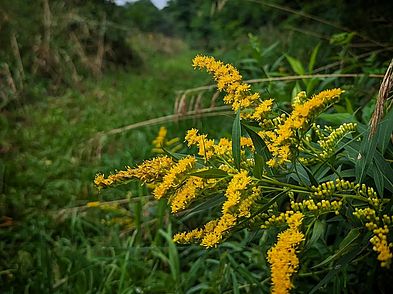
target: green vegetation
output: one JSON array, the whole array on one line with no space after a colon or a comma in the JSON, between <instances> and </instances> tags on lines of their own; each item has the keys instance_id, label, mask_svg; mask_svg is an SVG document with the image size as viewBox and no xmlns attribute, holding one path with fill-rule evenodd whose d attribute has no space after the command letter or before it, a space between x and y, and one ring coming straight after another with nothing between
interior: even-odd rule
<instances>
[{"instance_id":1,"label":"green vegetation","mask_svg":"<svg viewBox=\"0 0 393 294\"><path fill-rule=\"evenodd\" d=\"M0 182L0 293L270 293L272 284L268 251L277 241L277 234L285 230L285 226L262 229L259 222L265 217L233 227L231 235L224 234L223 243L208 250L197 244L174 244L173 237L177 232L189 231L217 217L225 197L226 185L187 210L173 215L166 199L154 200L154 186L131 180L110 189L97 189L93 182L97 173L109 175L157 156L152 143L162 125L167 129L165 152L175 155L198 152L198 146L190 150L182 140L189 129L196 128L211 139L225 137L236 141L240 134L253 137L252 132L260 130L257 122L241 125L235 113L223 103L223 94L217 91L208 75L192 70L192 59L198 54L210 54L237 67L242 76L263 99L274 98L274 114L291 114L294 99L299 92L306 91L309 97L326 89L343 88L341 100L315 119L318 124L336 128L345 123L358 123L357 131L347 136L335 148L336 153L320 165L295 165L302 170L294 172L290 167L273 179L301 188L341 177L352 182L366 184L378 193L384 208L383 214L392 215L392 145L390 141L392 113L388 100L389 86L383 97L379 95L385 114L373 140L368 139L367 127L373 114L382 78L390 62L393 38L389 3L367 7L334 1L314 4L303 1L194 1L172 0L164 10L158 10L147 0L120 7L109 1L39 1L39 5L26 5L23 0L0 3ZM345 202L340 217L330 212L313 217L307 212L302 231L308 239L299 245L299 268L293 279L293 293L319 293L386 292L393 268L382 267L369 241L371 234L352 214L354 208L365 208L357 202ZM290 199L302 202L304 195L278 197L272 192L255 205L271 217L289 209ZM261 163L268 159L260 149L258 156L246 151L260 169L248 170L253 176L269 170ZM311 141L315 151L318 130L313 127ZM237 154L233 166L244 166L244 158ZM205 163L200 153L199 164L219 166L215 159ZM392 225L386 238L392 243ZM253 142L256 148L268 141ZM218 175L204 174L204 178Z\"/></svg>"}]
</instances>

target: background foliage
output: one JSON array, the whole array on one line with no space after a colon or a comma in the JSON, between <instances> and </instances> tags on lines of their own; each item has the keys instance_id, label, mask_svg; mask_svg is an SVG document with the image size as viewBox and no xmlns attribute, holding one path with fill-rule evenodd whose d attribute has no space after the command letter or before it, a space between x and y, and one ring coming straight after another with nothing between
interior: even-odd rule
<instances>
[{"instance_id":1,"label":"background foliage","mask_svg":"<svg viewBox=\"0 0 393 294\"><path fill-rule=\"evenodd\" d=\"M192 114L192 119L180 120L185 111L202 109L213 105L222 107L212 88L201 91L186 90L212 83L208 76L192 71L191 60L197 52L208 53L236 65L246 79L284 79L279 81L253 83L253 90L274 98L287 110L292 97L301 90L311 93L338 86L346 90L345 97L329 116L330 122L357 121L366 125L371 117L380 82L392 55L392 4L388 1L325 1L321 3L306 1L244 1L236 0L196 1L172 0L164 10L158 10L148 0L117 7L112 1L35 1L34 5L27 5L24 0L0 1L0 240L0 292L5 293L37 292L58 293L241 293L267 293L270 288L270 275L266 261L266 252L275 241L262 231L241 230L219 247L207 251L197 246L175 246L171 240L172 232L186 229L204 221L209 215L200 215L191 220L185 215L174 219L169 213L165 201L157 202L152 200L146 187L135 183L100 193L91 184L97 171L108 173L114 167L121 169L127 165L134 165L153 155L151 143L158 131L158 124L126 131L110 132L114 129L142 121L176 113L178 119L165 121L170 136L183 138L186 129L196 127L213 137L230 136L233 116L228 114L215 117L199 117ZM342 268L342 274L326 282L324 273L302 277L295 291L307 293L317 284L321 293L361 292L366 293L371 289L387 293L386 281L392 271L380 269L375 260L365 267ZM86 207L92 201L117 201L117 206L101 207ZM319 255L321 250L331 250L319 244L308 253ZM320 223L321 230L330 235L330 223ZM312 75L312 78L292 79L295 75ZM317 75L337 74L328 78ZM341 74L355 74L347 78Z\"/></svg>"}]
</instances>

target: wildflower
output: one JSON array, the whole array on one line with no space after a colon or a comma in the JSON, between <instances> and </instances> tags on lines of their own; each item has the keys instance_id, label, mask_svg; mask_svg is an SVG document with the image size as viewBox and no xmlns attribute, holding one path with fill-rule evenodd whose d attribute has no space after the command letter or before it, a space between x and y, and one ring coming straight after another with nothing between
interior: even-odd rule
<instances>
[{"instance_id":1,"label":"wildflower","mask_svg":"<svg viewBox=\"0 0 393 294\"><path fill-rule=\"evenodd\" d=\"M379 228L374 230L374 233L377 232L370 240L370 242L373 246L373 250L378 253L377 259L381 262L381 267L390 268L391 259L393 258L393 254L389 249L393 247L393 243L388 243L387 238L386 236L389 231L386 226L385 228Z\"/></svg>"},{"instance_id":2,"label":"wildflower","mask_svg":"<svg viewBox=\"0 0 393 294\"><path fill-rule=\"evenodd\" d=\"M239 212L238 217L244 217L249 218L251 215L251 207L260 196L261 192L261 188L259 187L253 187L252 192L252 194L243 200L241 200L241 202L239 206Z\"/></svg>"},{"instance_id":3,"label":"wildflower","mask_svg":"<svg viewBox=\"0 0 393 294\"><path fill-rule=\"evenodd\" d=\"M307 96L305 91L302 91L300 92L294 97L292 102L292 106L298 105L304 103L305 99L306 101Z\"/></svg>"},{"instance_id":4,"label":"wildflower","mask_svg":"<svg viewBox=\"0 0 393 294\"><path fill-rule=\"evenodd\" d=\"M188 130L185 139L188 142L188 146L196 145L199 148L198 155L203 156L207 159L206 160L210 159L214 154L214 140L207 139L207 135L203 134L204 135L198 135L198 130L194 129Z\"/></svg>"},{"instance_id":5,"label":"wildflower","mask_svg":"<svg viewBox=\"0 0 393 294\"><path fill-rule=\"evenodd\" d=\"M232 151L232 141L226 138L221 138L217 145L214 145L214 154L218 156L226 155L231 153Z\"/></svg>"},{"instance_id":6,"label":"wildflower","mask_svg":"<svg viewBox=\"0 0 393 294\"><path fill-rule=\"evenodd\" d=\"M336 129L331 131L331 133L326 137L325 137L317 142L322 148L323 150L327 150L331 151L337 142L341 139L347 134L356 130L357 124L355 123L345 123L341 125Z\"/></svg>"},{"instance_id":7,"label":"wildflower","mask_svg":"<svg viewBox=\"0 0 393 294\"><path fill-rule=\"evenodd\" d=\"M343 203L342 201L338 201L334 200L333 201L327 200L324 199L318 202L316 202L312 199L307 199L297 203L291 200L291 208L295 211L302 211L307 210L313 212L322 212L320 213L329 212L334 212L338 215Z\"/></svg>"},{"instance_id":8,"label":"wildflower","mask_svg":"<svg viewBox=\"0 0 393 294\"><path fill-rule=\"evenodd\" d=\"M232 179L228 185L225 195L227 198L222 207L223 213L224 214L228 213L231 208L239 203L241 198L241 192L246 189L247 185L251 182L251 178L247 175L247 171L244 170L239 173L235 175L234 175Z\"/></svg>"},{"instance_id":9,"label":"wildflower","mask_svg":"<svg viewBox=\"0 0 393 294\"><path fill-rule=\"evenodd\" d=\"M368 207L362 209L356 208L353 215L359 218L367 221L365 227L369 230L373 232L373 236L370 240L370 242L373 246L373 250L378 254L377 258L381 263L381 267L389 268L391 263L391 259L393 258L393 254L390 248L393 248L393 243L389 243L388 240L389 229L388 226L391 222L392 218L385 214L381 217L377 216L377 213L375 209Z\"/></svg>"},{"instance_id":10,"label":"wildflower","mask_svg":"<svg viewBox=\"0 0 393 294\"><path fill-rule=\"evenodd\" d=\"M271 265L272 293L289 293L289 291L293 286L291 279L292 275L298 270L299 262L296 252L297 247L304 239L304 234L297 228L301 225L303 214L297 212L288 218L287 222L289 227L288 229L278 235L278 239L276 245L269 250L268 255L268 261Z\"/></svg>"},{"instance_id":11,"label":"wildflower","mask_svg":"<svg viewBox=\"0 0 393 294\"><path fill-rule=\"evenodd\" d=\"M111 185L123 182L123 181L131 179L134 177L134 171L130 168L128 166L127 170L123 171L119 171L114 174L110 175L109 175L107 179L103 174L97 174L94 180L95 185L100 188L105 188Z\"/></svg>"},{"instance_id":12,"label":"wildflower","mask_svg":"<svg viewBox=\"0 0 393 294\"><path fill-rule=\"evenodd\" d=\"M321 92L302 104L296 104L290 116L286 119L284 123L278 126L274 134L269 134L271 140L268 145L269 150L272 152L274 159L267 162L271 166L276 166L285 162L288 161L290 154L291 139L293 139L295 135L295 131L303 129L309 120L325 107L329 104L335 102L343 91L340 89L333 89L331 90L326 90Z\"/></svg>"},{"instance_id":13,"label":"wildflower","mask_svg":"<svg viewBox=\"0 0 393 294\"><path fill-rule=\"evenodd\" d=\"M177 243L190 243L193 241L202 239L205 234L212 232L217 225L219 220L215 219L214 219L205 224L203 228L198 228L193 230L189 232L183 232L175 234L173 238L173 241Z\"/></svg>"},{"instance_id":14,"label":"wildflower","mask_svg":"<svg viewBox=\"0 0 393 294\"><path fill-rule=\"evenodd\" d=\"M251 138L247 137L241 137L240 139L240 143L241 147L247 147L253 149L254 147L253 143Z\"/></svg>"},{"instance_id":15,"label":"wildflower","mask_svg":"<svg viewBox=\"0 0 393 294\"><path fill-rule=\"evenodd\" d=\"M273 99L268 99L263 101L257 106L256 107L254 113L251 114L249 118L253 120L260 121L262 121L266 115L268 113L271 111L273 102Z\"/></svg>"},{"instance_id":16,"label":"wildflower","mask_svg":"<svg viewBox=\"0 0 393 294\"><path fill-rule=\"evenodd\" d=\"M166 156L160 156L162 157L157 157L150 160L145 160L142 164L135 168L127 167L127 170L119 171L114 174L110 175L106 178L103 174L96 175L94 182L97 187L101 188L105 188L114 184L118 184L131 179L135 178L140 180L146 183L157 181L165 175L173 163L172 159Z\"/></svg>"},{"instance_id":17,"label":"wildflower","mask_svg":"<svg viewBox=\"0 0 393 294\"><path fill-rule=\"evenodd\" d=\"M235 67L229 64L225 64L222 62L216 60L212 57L197 55L193 60L193 64L194 68L198 68L205 69L210 73L212 73L217 84L219 91L224 91L228 94L224 98L224 103L228 104L232 104L233 110L243 109L249 107L256 102L259 98L259 93L250 93L250 85L242 82L242 77Z\"/></svg>"},{"instance_id":18,"label":"wildflower","mask_svg":"<svg viewBox=\"0 0 393 294\"><path fill-rule=\"evenodd\" d=\"M95 201L93 202L89 202L85 205L90 208L93 207L99 207L100 205L100 201Z\"/></svg>"},{"instance_id":19,"label":"wildflower","mask_svg":"<svg viewBox=\"0 0 393 294\"><path fill-rule=\"evenodd\" d=\"M153 194L156 199L159 199L163 197L170 188L176 185L179 176L180 176L188 170L192 168L196 162L196 158L192 156L188 156L178 161L180 162L173 166L172 167L164 177L162 183L161 183L154 189Z\"/></svg>"},{"instance_id":20,"label":"wildflower","mask_svg":"<svg viewBox=\"0 0 393 294\"><path fill-rule=\"evenodd\" d=\"M160 127L159 132L157 136L153 141L152 143L153 143L154 148L159 149L161 149L164 144L165 139L167 134L167 129L164 127Z\"/></svg>"},{"instance_id":21,"label":"wildflower","mask_svg":"<svg viewBox=\"0 0 393 294\"><path fill-rule=\"evenodd\" d=\"M172 213L176 213L186 208L186 207L196 196L198 189L199 189L203 188L204 184L202 179L198 177L192 176L186 180L186 181L182 187L178 189L177 190L174 195L170 200L171 204Z\"/></svg>"},{"instance_id":22,"label":"wildflower","mask_svg":"<svg viewBox=\"0 0 393 294\"><path fill-rule=\"evenodd\" d=\"M208 248L217 246L218 243L222 240L223 236L223 234L236 225L236 217L230 213L226 213L221 216L221 217L212 231L205 234L200 244Z\"/></svg>"},{"instance_id":23,"label":"wildflower","mask_svg":"<svg viewBox=\"0 0 393 294\"><path fill-rule=\"evenodd\" d=\"M197 239L197 240L201 238L203 235L203 230L201 229L194 229L193 231L187 232L178 233L173 236L173 241L176 243L190 243L194 240Z\"/></svg>"}]
</instances>

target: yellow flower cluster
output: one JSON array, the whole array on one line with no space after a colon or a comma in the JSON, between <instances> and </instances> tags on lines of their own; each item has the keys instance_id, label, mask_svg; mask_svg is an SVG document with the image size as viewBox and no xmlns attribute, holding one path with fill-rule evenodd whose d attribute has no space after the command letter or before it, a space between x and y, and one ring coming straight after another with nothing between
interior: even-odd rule
<instances>
[{"instance_id":1,"label":"yellow flower cluster","mask_svg":"<svg viewBox=\"0 0 393 294\"><path fill-rule=\"evenodd\" d=\"M100 188L105 188L111 185L115 184L120 183L133 178L135 174L133 169L132 169L128 167L127 170L123 171L119 171L114 174L110 175L106 178L103 174L97 174L94 180L95 185Z\"/></svg>"},{"instance_id":2,"label":"yellow flower cluster","mask_svg":"<svg viewBox=\"0 0 393 294\"><path fill-rule=\"evenodd\" d=\"M196 241L199 241L203 236L206 233L213 231L216 226L218 222L218 220L213 220L205 224L204 228L200 229L198 228L188 232L184 232L178 233L173 236L173 241L177 243L186 244Z\"/></svg>"},{"instance_id":3,"label":"yellow flower cluster","mask_svg":"<svg viewBox=\"0 0 393 294\"><path fill-rule=\"evenodd\" d=\"M294 106L302 104L306 101L307 97L306 92L304 91L299 92L293 99L292 102L292 106Z\"/></svg>"},{"instance_id":4,"label":"yellow flower cluster","mask_svg":"<svg viewBox=\"0 0 393 294\"><path fill-rule=\"evenodd\" d=\"M308 155L299 157L299 161L303 164L308 165L314 164L318 162L322 162L331 157L335 154L337 145L345 136L356 131L357 127L357 123L344 123L339 127L335 129L329 126L326 126L323 131L320 126L314 123L310 126L315 135L318 139L319 150L312 150L310 153L308 146L311 141L312 135L307 133L303 140L308 143L305 146L304 142L299 143L298 151L307 151ZM324 135L324 133L328 133L328 135Z\"/></svg>"},{"instance_id":5,"label":"yellow flower cluster","mask_svg":"<svg viewBox=\"0 0 393 294\"><path fill-rule=\"evenodd\" d=\"M377 194L373 188L369 187L364 184L357 184L353 182L343 180L337 179L335 181L331 181L323 183L317 186L311 186L315 196L321 198L325 198L334 194L345 191L353 193L356 195L367 198L370 205L377 207L380 203L380 201Z\"/></svg>"},{"instance_id":6,"label":"yellow flower cluster","mask_svg":"<svg viewBox=\"0 0 393 294\"><path fill-rule=\"evenodd\" d=\"M260 126L264 129L270 129L278 127L278 126L283 124L287 118L288 117L287 114L284 113L279 116L277 116L271 119L264 119L260 124ZM262 131L259 135L262 137L263 136L263 132Z\"/></svg>"},{"instance_id":7,"label":"yellow flower cluster","mask_svg":"<svg viewBox=\"0 0 393 294\"><path fill-rule=\"evenodd\" d=\"M268 99L263 101L255 107L255 109L253 113L244 115L243 117L247 119L255 120L260 122L264 120L267 114L271 112L273 104L273 99Z\"/></svg>"},{"instance_id":8,"label":"yellow flower cluster","mask_svg":"<svg viewBox=\"0 0 393 294\"><path fill-rule=\"evenodd\" d=\"M336 129L332 129L328 128L325 129L330 131L329 135L325 137L323 137L317 142L321 148L322 150L320 153L315 155L315 157L318 161L322 161L330 157L334 154L336 150L336 146L340 140L341 140L348 134L354 132L357 128L357 124L355 123L345 123Z\"/></svg>"},{"instance_id":9,"label":"yellow flower cluster","mask_svg":"<svg viewBox=\"0 0 393 294\"><path fill-rule=\"evenodd\" d=\"M222 62L216 60L212 57L197 55L193 60L193 64L194 68L206 69L209 73L213 74L215 80L217 84L219 91L224 91L228 94L224 98L224 102L227 104L232 104L233 110L243 109L249 107L256 102L259 98L259 93L250 93L250 85L242 82L242 77L236 68L229 64L225 64Z\"/></svg>"},{"instance_id":10,"label":"yellow flower cluster","mask_svg":"<svg viewBox=\"0 0 393 294\"><path fill-rule=\"evenodd\" d=\"M265 221L263 225L261 225L261 228L264 229L268 228L269 226L276 225L280 225L287 222L295 213L293 210L287 210L286 212L282 212L278 215L272 215Z\"/></svg>"},{"instance_id":11,"label":"yellow flower cluster","mask_svg":"<svg viewBox=\"0 0 393 294\"><path fill-rule=\"evenodd\" d=\"M248 175L247 171L244 170L233 176L232 180L229 182L225 195L227 198L222 207L222 211L224 215L225 214L229 212L231 208L232 208L238 204L239 204L242 195L242 191L246 190L247 185L251 183L251 179Z\"/></svg>"},{"instance_id":12,"label":"yellow flower cluster","mask_svg":"<svg viewBox=\"0 0 393 294\"><path fill-rule=\"evenodd\" d=\"M183 148L182 143L181 145L180 140L177 136L171 139L167 139L167 129L164 127L160 127L159 131L156 138L153 140L152 145L153 145L152 152L160 154L164 153L164 151L163 147L172 152L176 152Z\"/></svg>"},{"instance_id":13,"label":"yellow flower cluster","mask_svg":"<svg viewBox=\"0 0 393 294\"><path fill-rule=\"evenodd\" d=\"M233 214L227 213L226 213L221 216L213 230L206 232L205 233L201 241L201 245L202 245L208 248L212 247L217 246L217 244L221 242L224 234L236 225L237 218Z\"/></svg>"},{"instance_id":14,"label":"yellow flower cluster","mask_svg":"<svg viewBox=\"0 0 393 294\"><path fill-rule=\"evenodd\" d=\"M133 224L130 214L128 210L120 206L118 203L114 202L105 202L95 201L93 202L89 202L85 205L89 208L93 208L97 209L117 215L118 216L110 216L112 217L106 219L102 219L101 222L102 223L106 225L119 225L123 227L130 228Z\"/></svg>"},{"instance_id":15,"label":"yellow flower cluster","mask_svg":"<svg viewBox=\"0 0 393 294\"><path fill-rule=\"evenodd\" d=\"M103 174L96 175L94 182L97 187L101 188L105 188L114 184L118 184L125 181L135 178L140 180L146 183L156 181L163 177L169 169L173 164L172 159L166 156L158 157L145 161L140 165L136 168L127 167L127 170L119 171L114 174L110 175L106 178Z\"/></svg>"},{"instance_id":16,"label":"yellow flower cluster","mask_svg":"<svg viewBox=\"0 0 393 294\"><path fill-rule=\"evenodd\" d=\"M164 127L160 127L157 137L154 139L152 143L154 148L160 150L164 144L167 134L167 129Z\"/></svg>"},{"instance_id":17,"label":"yellow flower cluster","mask_svg":"<svg viewBox=\"0 0 393 294\"><path fill-rule=\"evenodd\" d=\"M238 219L243 217L248 218L251 216L251 209L256 200L260 197L261 188L255 187L251 189L251 194L247 195L247 188L251 182L251 180L246 171L241 171L233 176L229 183L225 194L227 199L222 206L222 216L214 221L208 223L201 229L195 229L189 232L184 232L176 234L173 240L180 243L188 243L197 240L201 242L199 243L207 248L217 246L222 240L224 235L232 228L236 225Z\"/></svg>"},{"instance_id":18,"label":"yellow flower cluster","mask_svg":"<svg viewBox=\"0 0 393 294\"><path fill-rule=\"evenodd\" d=\"M198 134L198 130L193 128L193 129L188 130L185 139L188 143L188 147L195 145L199 148L198 155L205 157L206 160L210 159L214 154L214 144L215 146L214 140L210 139L207 139L207 135L206 134L200 135Z\"/></svg>"},{"instance_id":19,"label":"yellow flower cluster","mask_svg":"<svg viewBox=\"0 0 393 294\"><path fill-rule=\"evenodd\" d=\"M251 209L257 199L260 197L261 193L261 187L254 187L253 186L251 195L246 198L240 202L239 209L238 217L244 217L248 218L251 217Z\"/></svg>"},{"instance_id":20,"label":"yellow flower cluster","mask_svg":"<svg viewBox=\"0 0 393 294\"><path fill-rule=\"evenodd\" d=\"M289 290L293 288L291 280L292 275L297 271L299 264L299 260L296 254L296 251L299 245L304 239L304 234L298 229L302 222L303 216L300 212L297 212L288 217L287 222L289 228L278 235L277 243L268 251L268 261L271 265L272 293L279 294L289 293Z\"/></svg>"},{"instance_id":21,"label":"yellow flower cluster","mask_svg":"<svg viewBox=\"0 0 393 294\"><path fill-rule=\"evenodd\" d=\"M177 189L173 196L169 199L171 206L172 213L176 213L180 211L185 209L187 206L197 195L198 190L204 187L204 183L202 179L202 178L197 177L193 176L190 176L181 187Z\"/></svg>"},{"instance_id":22,"label":"yellow flower cluster","mask_svg":"<svg viewBox=\"0 0 393 294\"><path fill-rule=\"evenodd\" d=\"M175 234L173 238L174 242L181 243L190 243L195 241L199 241L201 245L209 248L217 246L217 244L221 242L224 234L236 225L236 217L229 213L223 215L218 219L210 221L201 229L195 229L189 232L183 232Z\"/></svg>"},{"instance_id":23,"label":"yellow flower cluster","mask_svg":"<svg viewBox=\"0 0 393 294\"><path fill-rule=\"evenodd\" d=\"M390 232L386 224L384 227L377 228L373 230L374 235L370 240L370 242L373 246L373 250L378 253L377 259L381 262L381 267L385 267L388 268L390 267L391 259L393 258L393 254L390 249L393 248L393 243L388 243L387 238L387 234Z\"/></svg>"},{"instance_id":24,"label":"yellow flower cluster","mask_svg":"<svg viewBox=\"0 0 393 294\"><path fill-rule=\"evenodd\" d=\"M289 161L291 141L295 136L296 132L305 128L310 120L319 112L328 105L338 100L343 90L339 89L332 89L330 90L325 90L314 96L309 100L301 104L294 105L293 111L287 119L273 131L266 132L264 138L268 140L269 144L267 144L269 149L273 156L273 158L268 163L270 166L275 167Z\"/></svg>"},{"instance_id":25,"label":"yellow flower cluster","mask_svg":"<svg viewBox=\"0 0 393 294\"><path fill-rule=\"evenodd\" d=\"M381 262L381 266L384 267L389 268L393 254L390 248L393 248L393 242L389 243L387 238L389 231L389 225L391 225L393 220L393 216L384 215L381 217L377 216L376 210L367 206L366 208L362 209L356 208L353 214L355 216L366 221L365 226L368 230L372 231L374 236L370 240L370 242L373 246L373 250L378 253L377 259Z\"/></svg>"},{"instance_id":26,"label":"yellow flower cluster","mask_svg":"<svg viewBox=\"0 0 393 294\"><path fill-rule=\"evenodd\" d=\"M355 123L343 123L341 126L336 129L332 130L330 134L326 137L321 140L318 141L318 143L322 148L325 151L330 153L332 152L334 147L340 139L341 139L346 135L351 132L355 131L357 128L357 124Z\"/></svg>"},{"instance_id":27,"label":"yellow flower cluster","mask_svg":"<svg viewBox=\"0 0 393 294\"><path fill-rule=\"evenodd\" d=\"M185 138L189 147L194 145L198 147L198 155L205 157L206 161L215 156L231 155L232 149L232 144L231 140L225 138L221 138L217 144L211 139L207 139L207 134L202 134L200 135L198 129L193 128L188 130ZM254 151L253 143L251 138L247 137L240 137L240 144L242 148L248 148L252 151Z\"/></svg>"},{"instance_id":28,"label":"yellow flower cluster","mask_svg":"<svg viewBox=\"0 0 393 294\"><path fill-rule=\"evenodd\" d=\"M158 199L162 198L170 188L174 187L181 182L179 178L186 172L194 167L196 160L194 156L188 156L178 161L179 162L171 167L167 174L163 177L163 181L157 186L155 188L153 192L154 198Z\"/></svg>"},{"instance_id":29,"label":"yellow flower cluster","mask_svg":"<svg viewBox=\"0 0 393 294\"><path fill-rule=\"evenodd\" d=\"M338 201L334 200L332 201L326 200L324 199L318 202L316 202L312 199L302 200L304 201L297 203L291 200L291 208L295 211L303 211L307 210L313 212L319 212L323 213L328 212L334 212L338 215L343 203L342 201Z\"/></svg>"}]
</instances>

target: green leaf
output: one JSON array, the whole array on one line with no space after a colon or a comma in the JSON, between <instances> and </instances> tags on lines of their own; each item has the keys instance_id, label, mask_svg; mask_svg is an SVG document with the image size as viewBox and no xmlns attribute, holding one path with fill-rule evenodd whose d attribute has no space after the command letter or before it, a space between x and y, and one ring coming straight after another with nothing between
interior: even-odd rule
<instances>
[{"instance_id":1,"label":"green leaf","mask_svg":"<svg viewBox=\"0 0 393 294\"><path fill-rule=\"evenodd\" d=\"M234 160L235 166L240 172L240 159L241 149L240 142L241 132L240 113L240 109L239 109L234 120L232 130L232 152Z\"/></svg>"},{"instance_id":2,"label":"green leaf","mask_svg":"<svg viewBox=\"0 0 393 294\"><path fill-rule=\"evenodd\" d=\"M253 175L257 178L259 179L262 178L263 172L265 166L265 162L262 156L261 157L258 153L254 153L254 159L255 163L253 171Z\"/></svg>"},{"instance_id":3,"label":"green leaf","mask_svg":"<svg viewBox=\"0 0 393 294\"><path fill-rule=\"evenodd\" d=\"M253 143L255 149L254 160L255 161L254 174L255 176L260 178L261 177L264 170L265 170L270 174L272 173L271 168L266 165L266 162L272 157L268 149L268 148L263 140L250 126L243 124L242 125L243 127L250 137Z\"/></svg>"},{"instance_id":4,"label":"green leaf","mask_svg":"<svg viewBox=\"0 0 393 294\"><path fill-rule=\"evenodd\" d=\"M312 267L312 269L326 265L332 261L342 256L347 253L356 246L355 241L357 241L361 235L360 230L362 229L356 228L350 230L350 231L347 235L341 242L338 250L335 254L331 255L324 260L320 263Z\"/></svg>"},{"instance_id":5,"label":"green leaf","mask_svg":"<svg viewBox=\"0 0 393 294\"><path fill-rule=\"evenodd\" d=\"M192 172L194 173L189 173L189 175L204 178L223 178L228 176L228 173L220 169L216 168L211 168L209 169L200 171Z\"/></svg>"},{"instance_id":6,"label":"green leaf","mask_svg":"<svg viewBox=\"0 0 393 294\"><path fill-rule=\"evenodd\" d=\"M314 224L311 237L309 240L307 245L310 246L311 246L324 236L324 235L326 231L326 221L322 220L316 220Z\"/></svg>"},{"instance_id":7,"label":"green leaf","mask_svg":"<svg viewBox=\"0 0 393 294\"><path fill-rule=\"evenodd\" d=\"M240 294L239 287L239 286L236 275L233 269L231 267L230 274L231 272L232 284L233 293L236 294Z\"/></svg>"},{"instance_id":8,"label":"green leaf","mask_svg":"<svg viewBox=\"0 0 393 294\"><path fill-rule=\"evenodd\" d=\"M209 195L209 198L203 202L190 209L187 209L187 213L184 214L179 220L182 222L192 218L197 215L203 213L205 213L213 208L219 209L217 208L222 204L224 200L224 198L221 194L219 195Z\"/></svg>"},{"instance_id":9,"label":"green leaf","mask_svg":"<svg viewBox=\"0 0 393 294\"><path fill-rule=\"evenodd\" d=\"M384 180L384 176L382 172L378 167L379 166L374 166L376 165L374 162L373 166L372 171L374 175L373 178L377 191L379 195L383 195L385 179Z\"/></svg>"},{"instance_id":10,"label":"green leaf","mask_svg":"<svg viewBox=\"0 0 393 294\"><path fill-rule=\"evenodd\" d=\"M187 156L187 154L175 153L170 151L170 150L163 146L161 146L161 147L166 154L172 158L176 160L179 160Z\"/></svg>"},{"instance_id":11,"label":"green leaf","mask_svg":"<svg viewBox=\"0 0 393 294\"><path fill-rule=\"evenodd\" d=\"M169 263L170 270L174 281L180 284L180 262L178 253L177 248L172 239L172 235L170 226L168 232L166 232L161 229L160 228L159 232L165 239L168 245L168 253L169 257L164 259Z\"/></svg>"},{"instance_id":12,"label":"green leaf","mask_svg":"<svg viewBox=\"0 0 393 294\"><path fill-rule=\"evenodd\" d=\"M331 123L335 125L340 125L344 123L357 122L356 118L352 115L348 113L323 113L319 115L319 118L329 123Z\"/></svg>"},{"instance_id":13,"label":"green leaf","mask_svg":"<svg viewBox=\"0 0 393 294\"><path fill-rule=\"evenodd\" d=\"M347 98L349 97L345 97L346 107L346 112L351 113L349 114L353 114L354 112L351 100L349 99Z\"/></svg>"},{"instance_id":14,"label":"green leaf","mask_svg":"<svg viewBox=\"0 0 393 294\"><path fill-rule=\"evenodd\" d=\"M285 55L286 58L293 70L293 71L299 75L304 75L305 73L305 71L301 63L301 61L295 58L288 55Z\"/></svg>"},{"instance_id":15,"label":"green leaf","mask_svg":"<svg viewBox=\"0 0 393 294\"><path fill-rule=\"evenodd\" d=\"M326 284L329 283L332 278L334 278L337 272L336 270L330 270L323 279L309 292L309 294L313 294Z\"/></svg>"},{"instance_id":16,"label":"green leaf","mask_svg":"<svg viewBox=\"0 0 393 294\"><path fill-rule=\"evenodd\" d=\"M374 136L378 137L377 138L377 144L383 155L391 141L391 137L393 130L393 107L386 115L380 124L378 125L377 132Z\"/></svg>"},{"instance_id":17,"label":"green leaf","mask_svg":"<svg viewBox=\"0 0 393 294\"><path fill-rule=\"evenodd\" d=\"M355 170L356 178L357 182L362 182L366 174L366 170L370 165L373 159L374 155L376 151L377 143L376 136L372 137L370 141L369 136L369 134L370 130L368 129L365 133L359 149L358 148L359 152L356 158L355 166Z\"/></svg>"},{"instance_id":18,"label":"green leaf","mask_svg":"<svg viewBox=\"0 0 393 294\"><path fill-rule=\"evenodd\" d=\"M300 164L304 169L305 170L312 185L314 185L316 188L319 184L318 182L315 178L311 172L309 168L301 164Z\"/></svg>"},{"instance_id":19,"label":"green leaf","mask_svg":"<svg viewBox=\"0 0 393 294\"><path fill-rule=\"evenodd\" d=\"M312 73L313 71L316 60L321 43L318 43L317 46L315 46L311 54L308 66L309 73Z\"/></svg>"},{"instance_id":20,"label":"green leaf","mask_svg":"<svg viewBox=\"0 0 393 294\"><path fill-rule=\"evenodd\" d=\"M270 159L272 157L265 143L261 137L249 126L244 124L242 124L243 127L250 137L253 143L256 153L263 157L264 160L266 161Z\"/></svg>"},{"instance_id":21,"label":"green leaf","mask_svg":"<svg viewBox=\"0 0 393 294\"><path fill-rule=\"evenodd\" d=\"M384 180L384 187L386 187L389 191L393 192L393 170L391 166L377 150L374 155L375 168L379 170L378 175L382 177ZM384 194L381 190L380 195ZM375 174L371 175L375 177Z\"/></svg>"}]
</instances>

